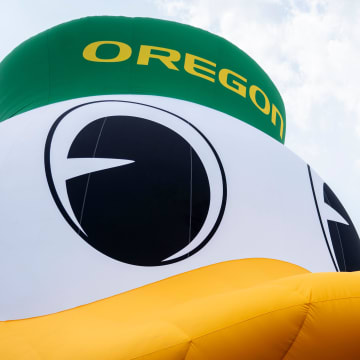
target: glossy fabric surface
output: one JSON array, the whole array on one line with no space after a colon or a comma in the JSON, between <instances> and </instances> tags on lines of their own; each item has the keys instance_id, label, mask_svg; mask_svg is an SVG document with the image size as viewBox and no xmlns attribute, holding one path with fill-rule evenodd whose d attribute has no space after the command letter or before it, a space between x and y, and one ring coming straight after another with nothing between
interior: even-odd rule
<instances>
[{"instance_id":1,"label":"glossy fabric surface","mask_svg":"<svg viewBox=\"0 0 360 360\"><path fill-rule=\"evenodd\" d=\"M189 360L210 359L358 359L360 347L358 328L360 321L360 273L310 273L300 267L276 260L262 259L247 259L216 264L185 273L97 302L54 314L25 320L9 321L0 323L0 356L4 359L183 359Z\"/></svg>"}]
</instances>

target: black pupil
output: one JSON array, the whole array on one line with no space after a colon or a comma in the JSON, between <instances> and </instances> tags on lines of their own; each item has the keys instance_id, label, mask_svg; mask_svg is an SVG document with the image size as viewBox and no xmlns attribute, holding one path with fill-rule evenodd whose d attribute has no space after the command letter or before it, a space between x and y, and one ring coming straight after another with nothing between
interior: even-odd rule
<instances>
[{"instance_id":1,"label":"black pupil","mask_svg":"<svg viewBox=\"0 0 360 360\"><path fill-rule=\"evenodd\" d=\"M199 157L191 146L183 137L166 127L150 120L128 116L113 116L95 120L84 128L76 137L69 151L68 158L111 158L133 160L133 163L76 177L68 180L66 184L71 205L76 217L86 234L85 240L99 251L115 259L134 265L157 265L189 244L199 232L203 225L208 213L210 201L210 187L205 169Z\"/></svg>"}]
</instances>

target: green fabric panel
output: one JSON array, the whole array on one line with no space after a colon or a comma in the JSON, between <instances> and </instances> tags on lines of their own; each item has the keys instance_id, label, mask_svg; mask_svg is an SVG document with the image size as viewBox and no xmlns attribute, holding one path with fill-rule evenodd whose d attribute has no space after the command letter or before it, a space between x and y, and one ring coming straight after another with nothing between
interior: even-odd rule
<instances>
[{"instance_id":1,"label":"green fabric panel","mask_svg":"<svg viewBox=\"0 0 360 360\"><path fill-rule=\"evenodd\" d=\"M249 56L226 40L202 30L189 26L172 22L146 18L132 18L103 16L79 19L52 28L24 42L5 58L0 65L0 121L8 119L17 114L45 105L69 99L96 95L131 94L158 95L191 101L226 113L250 124L283 143L285 138L286 124L284 104L278 91L268 76ZM128 44L132 49L132 55L128 60L120 62L94 62L84 59L83 51L86 46L96 41L118 41ZM181 61L174 63L180 71L170 70L158 59L150 59L147 66L137 64L140 45L149 45L177 50L181 55ZM266 93L271 104L275 104L284 119L283 135L280 139L280 121L274 126L271 121L271 115L265 115L256 107L250 99L248 91L251 85L256 85ZM205 74L214 78L216 82L211 82L200 77L190 74L184 70L184 61L186 52L216 63L216 75ZM223 86L218 80L218 72L223 68L227 68L246 78L247 96L245 98ZM102 45L96 53L99 58L113 58L119 52L115 45ZM262 96L258 96L257 101L261 107L264 102ZM198 63L212 69L210 65Z\"/></svg>"}]
</instances>

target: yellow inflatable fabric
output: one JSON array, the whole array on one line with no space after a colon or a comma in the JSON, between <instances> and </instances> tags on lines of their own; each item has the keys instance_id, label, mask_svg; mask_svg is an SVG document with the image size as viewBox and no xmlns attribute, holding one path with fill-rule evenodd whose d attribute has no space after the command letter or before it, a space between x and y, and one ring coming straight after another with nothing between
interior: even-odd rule
<instances>
[{"instance_id":1,"label":"yellow inflatable fabric","mask_svg":"<svg viewBox=\"0 0 360 360\"><path fill-rule=\"evenodd\" d=\"M22 320L0 322L0 359L25 359L128 360L132 359L161 360L251 359L262 360L334 359L341 360L360 359L360 273L311 273L295 265L271 259L248 259L221 263L190 271L119 295L55 314Z\"/></svg>"}]
</instances>

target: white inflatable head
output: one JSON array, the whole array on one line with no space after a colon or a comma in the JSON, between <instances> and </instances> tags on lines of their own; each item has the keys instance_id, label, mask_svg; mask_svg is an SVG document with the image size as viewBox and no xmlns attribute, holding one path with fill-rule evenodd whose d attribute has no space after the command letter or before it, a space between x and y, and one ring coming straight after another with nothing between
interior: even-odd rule
<instances>
[{"instance_id":1,"label":"white inflatable head","mask_svg":"<svg viewBox=\"0 0 360 360\"><path fill-rule=\"evenodd\" d=\"M326 183L304 162L284 147L285 115L281 98L271 81L255 62L228 42L203 31L186 26L157 20L98 17L84 19L59 26L24 43L0 64L0 78L4 81L0 93L0 164L2 171L0 194L1 201L0 252L1 320L31 317L59 311L107 297L192 269L228 260L257 257L284 260L301 266L311 271L351 271L360 269L360 245L358 235L346 211ZM31 67L23 79L18 77L20 67ZM49 46L50 57L43 58Z\"/></svg>"}]
</instances>

